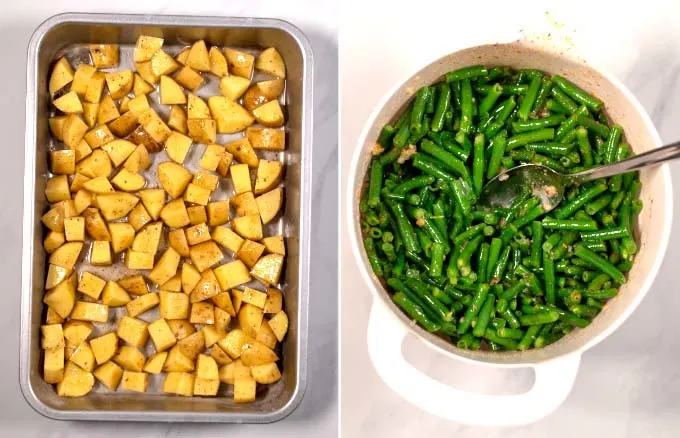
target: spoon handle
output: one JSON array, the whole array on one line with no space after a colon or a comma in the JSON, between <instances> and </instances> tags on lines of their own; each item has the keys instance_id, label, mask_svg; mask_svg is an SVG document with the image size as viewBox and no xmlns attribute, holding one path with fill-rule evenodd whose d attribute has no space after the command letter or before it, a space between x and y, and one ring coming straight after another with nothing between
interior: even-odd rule
<instances>
[{"instance_id":1,"label":"spoon handle","mask_svg":"<svg viewBox=\"0 0 680 438\"><path fill-rule=\"evenodd\" d=\"M680 142L674 142L666 146L648 151L625 160L569 175L569 179L584 182L639 170L648 167L656 165L676 158L680 158Z\"/></svg>"}]
</instances>

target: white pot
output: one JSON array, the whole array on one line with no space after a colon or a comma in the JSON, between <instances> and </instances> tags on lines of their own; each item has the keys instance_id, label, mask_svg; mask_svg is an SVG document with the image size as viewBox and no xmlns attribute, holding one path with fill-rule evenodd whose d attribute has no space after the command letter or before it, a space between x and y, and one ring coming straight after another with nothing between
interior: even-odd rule
<instances>
[{"instance_id":1,"label":"white pot","mask_svg":"<svg viewBox=\"0 0 680 438\"><path fill-rule=\"evenodd\" d=\"M423 410L443 418L464 424L494 426L527 424L539 420L559 407L572 388L583 352L597 344L619 327L636 308L649 289L661 265L669 237L673 212L671 180L668 166L664 165L641 172L643 210L637 221L640 246L634 265L617 297L609 301L603 310L587 328L575 330L555 343L541 349L521 352L500 352L463 350L424 330L411 321L392 301L370 268L361 239L358 208L360 196L371 157L371 150L383 125L395 119L419 87L436 82L448 71L475 64L505 65L517 68L532 68L562 75L604 101L609 117L624 128L626 138L636 154L661 146L660 138L649 117L634 96L615 78L573 59L520 42L472 47L444 56L421 69L395 88L380 103L365 127L350 167L347 209L352 248L364 279L374 297L367 334L370 357L378 373L385 383L401 396ZM476 394L454 388L431 378L406 362L401 352L401 345L407 333L413 333L430 347L447 356L482 366L511 368L530 367L535 370L535 383L527 393L516 395L496 395Z\"/></svg>"}]
</instances>

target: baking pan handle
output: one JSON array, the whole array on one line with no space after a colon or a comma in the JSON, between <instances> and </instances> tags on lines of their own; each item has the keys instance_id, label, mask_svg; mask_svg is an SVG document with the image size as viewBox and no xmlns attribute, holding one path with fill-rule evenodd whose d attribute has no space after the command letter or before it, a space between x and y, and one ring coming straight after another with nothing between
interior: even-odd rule
<instances>
[{"instance_id":1,"label":"baking pan handle","mask_svg":"<svg viewBox=\"0 0 680 438\"><path fill-rule=\"evenodd\" d=\"M451 387L426 375L407 362L402 354L402 343L409 330L381 303L374 302L372 306L368 328L368 348L370 357L380 377L388 386L402 397L426 412L448 420L467 425L488 426L501 426L524 425L534 422L548 415L560 406L571 390L580 364L580 354L573 354L534 366L535 380L533 387L523 394L511 395L490 395L474 393Z\"/></svg>"}]
</instances>

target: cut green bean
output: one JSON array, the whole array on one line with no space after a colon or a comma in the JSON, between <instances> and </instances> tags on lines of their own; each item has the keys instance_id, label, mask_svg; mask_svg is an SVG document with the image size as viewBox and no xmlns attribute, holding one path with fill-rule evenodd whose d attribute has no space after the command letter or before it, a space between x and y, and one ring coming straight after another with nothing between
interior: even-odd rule
<instances>
[{"instance_id":1,"label":"cut green bean","mask_svg":"<svg viewBox=\"0 0 680 438\"><path fill-rule=\"evenodd\" d=\"M578 257L588 262L601 271L605 273L620 283L625 283L625 276L612 264L592 251L586 248L582 245L576 245L574 249L574 254Z\"/></svg>"},{"instance_id":2,"label":"cut green bean","mask_svg":"<svg viewBox=\"0 0 680 438\"><path fill-rule=\"evenodd\" d=\"M447 83L480 77L486 76L488 74L488 70L484 66L478 65L476 66L466 67L458 70L446 73L445 78Z\"/></svg>"},{"instance_id":3,"label":"cut green bean","mask_svg":"<svg viewBox=\"0 0 680 438\"><path fill-rule=\"evenodd\" d=\"M540 89L542 84L542 74L538 75L538 74L533 76L530 83L526 93L518 109L518 117L523 121L527 120L537 98Z\"/></svg>"},{"instance_id":4,"label":"cut green bean","mask_svg":"<svg viewBox=\"0 0 680 438\"><path fill-rule=\"evenodd\" d=\"M594 111L598 111L602 108L603 104L601 100L594 97L581 89L571 82L559 75L554 75L552 78L553 83L571 98Z\"/></svg>"},{"instance_id":5,"label":"cut green bean","mask_svg":"<svg viewBox=\"0 0 680 438\"><path fill-rule=\"evenodd\" d=\"M460 335L464 334L469 328L473 320L481 310L481 308L485 302L489 292L489 285L481 282L477 287L474 296L463 317L459 321L457 330Z\"/></svg>"},{"instance_id":6,"label":"cut green bean","mask_svg":"<svg viewBox=\"0 0 680 438\"><path fill-rule=\"evenodd\" d=\"M473 335L477 337L483 336L489 324L490 319L492 314L494 310L495 298L494 294L489 293L478 315L475 326L473 330Z\"/></svg>"},{"instance_id":7,"label":"cut green bean","mask_svg":"<svg viewBox=\"0 0 680 438\"><path fill-rule=\"evenodd\" d=\"M405 294L398 292L392 296L392 300L408 314L411 318L415 320L429 332L437 332L441 327L440 323L430 320L421 307L410 300Z\"/></svg>"}]
</instances>

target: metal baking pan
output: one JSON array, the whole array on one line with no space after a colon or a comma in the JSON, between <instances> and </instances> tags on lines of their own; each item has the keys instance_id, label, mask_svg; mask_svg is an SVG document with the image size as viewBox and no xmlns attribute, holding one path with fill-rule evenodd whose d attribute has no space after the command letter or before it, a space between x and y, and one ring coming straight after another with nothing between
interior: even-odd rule
<instances>
[{"instance_id":1,"label":"metal baking pan","mask_svg":"<svg viewBox=\"0 0 680 438\"><path fill-rule=\"evenodd\" d=\"M307 318L308 314L311 170L313 60L310 44L302 32L288 22L273 19L102 14L63 14L52 17L39 26L32 37L28 48L22 273L20 385L27 402L40 414L54 419L75 420L264 423L282 419L298 406L305 392L307 361ZM164 48L173 55L197 39L205 39L208 44L243 48L254 51L274 45L283 56L287 69L286 90L283 99L286 111L287 149L274 157L283 160L285 167L285 203L282 218L266 226L269 235L274 232L284 234L287 248L286 264L281 285L285 298L285 308L290 320L289 332L281 347L282 379L275 384L258 389L257 401L250 404L234 404L229 393L221 392L222 397L210 398L170 396L159 391L162 376L149 376L149 392L141 394L109 391L98 382L90 394L80 398L62 398L42 379L42 353L40 347L40 326L44 318L43 294L46 271L46 255L42 246L44 232L40 217L48 206L43 193L48 175L48 152L54 145L48 128L49 102L47 83L52 61L64 55L75 65L87 61L87 43L115 43L120 45L120 68L132 67L132 53L136 39L142 33L165 38ZM109 331L125 310L111 308L109 321L98 333ZM230 181L222 179L218 190L223 200L231 192ZM202 145L188 158L190 171L202 153ZM220 135L216 141L223 144L234 136ZM218 94L215 84L202 93ZM164 151L153 157L162 162ZM84 260L77 268L88 266ZM225 253L225 261L230 260L230 254Z\"/></svg>"}]
</instances>

